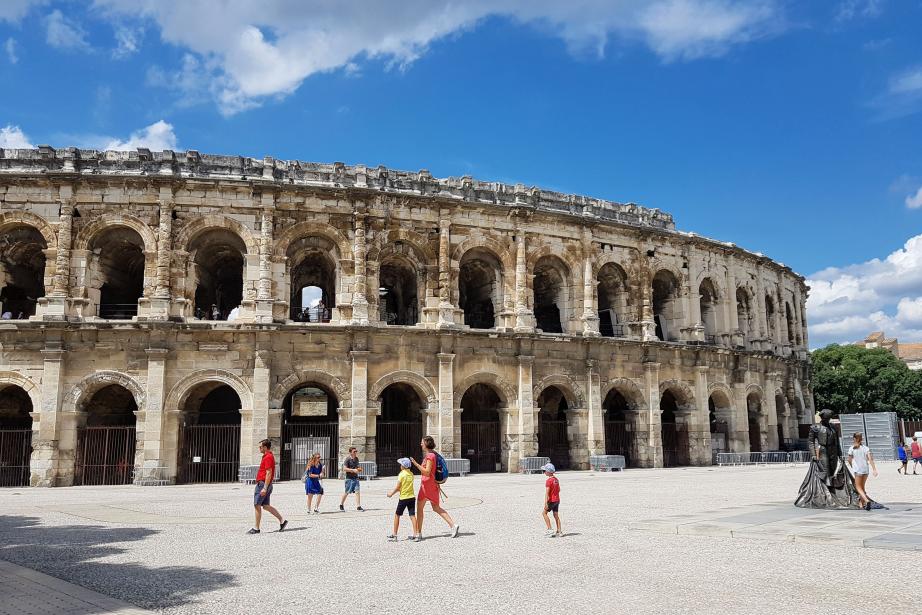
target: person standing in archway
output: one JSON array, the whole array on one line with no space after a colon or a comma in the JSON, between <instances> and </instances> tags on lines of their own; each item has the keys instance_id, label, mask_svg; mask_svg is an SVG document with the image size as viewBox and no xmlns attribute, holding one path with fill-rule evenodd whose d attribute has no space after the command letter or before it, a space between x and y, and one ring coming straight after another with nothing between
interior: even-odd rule
<instances>
[{"instance_id":1,"label":"person standing in archway","mask_svg":"<svg viewBox=\"0 0 922 615\"><path fill-rule=\"evenodd\" d=\"M284 531L288 523L274 507L270 505L270 499L275 472L275 458L271 451L271 440L265 439L259 443L259 450L262 455L261 463L256 475L256 484L254 494L255 526L249 530L248 534L259 534L263 509L276 517L280 523L279 532Z\"/></svg>"},{"instance_id":2,"label":"person standing in archway","mask_svg":"<svg viewBox=\"0 0 922 615\"><path fill-rule=\"evenodd\" d=\"M422 531L424 519L424 512L426 501L430 503L433 511L443 518L449 526L452 538L457 537L460 527L452 518L449 513L440 506L440 488L435 476L436 466L435 442L432 436L428 435L421 440L421 447L423 455L423 460L422 464L411 458L411 462L421 474L420 488L417 497L417 510L415 538L417 542L422 540Z\"/></svg>"}]
</instances>

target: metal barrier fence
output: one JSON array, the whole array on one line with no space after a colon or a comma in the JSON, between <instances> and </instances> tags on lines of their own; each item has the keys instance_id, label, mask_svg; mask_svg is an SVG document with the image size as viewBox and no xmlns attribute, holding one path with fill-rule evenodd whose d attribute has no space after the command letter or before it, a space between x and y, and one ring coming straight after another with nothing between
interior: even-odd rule
<instances>
[{"instance_id":1,"label":"metal barrier fence","mask_svg":"<svg viewBox=\"0 0 922 615\"><path fill-rule=\"evenodd\" d=\"M550 457L525 457L520 460L520 471L524 473L542 472L541 467L550 462Z\"/></svg>"},{"instance_id":2,"label":"metal barrier fence","mask_svg":"<svg viewBox=\"0 0 922 615\"><path fill-rule=\"evenodd\" d=\"M768 452L724 453L717 453L715 461L716 465L722 466L727 465L756 465L779 464L789 464L806 463L810 461L811 455L810 451L795 451L791 452L777 451L770 451Z\"/></svg>"},{"instance_id":3,"label":"metal barrier fence","mask_svg":"<svg viewBox=\"0 0 922 615\"><path fill-rule=\"evenodd\" d=\"M238 481L247 484L256 484L256 475L260 465L241 465L238 469ZM275 467L275 473L273 481L278 480L280 471L278 463Z\"/></svg>"},{"instance_id":4,"label":"metal barrier fence","mask_svg":"<svg viewBox=\"0 0 922 615\"><path fill-rule=\"evenodd\" d=\"M626 465L624 456L620 455L594 455L590 457L590 468L596 471L620 471L625 469Z\"/></svg>"},{"instance_id":5,"label":"metal barrier fence","mask_svg":"<svg viewBox=\"0 0 922 615\"><path fill-rule=\"evenodd\" d=\"M457 474L462 477L466 474L470 473L471 464L469 459L459 458L445 458L445 461L448 468L449 475L453 474Z\"/></svg>"}]
</instances>

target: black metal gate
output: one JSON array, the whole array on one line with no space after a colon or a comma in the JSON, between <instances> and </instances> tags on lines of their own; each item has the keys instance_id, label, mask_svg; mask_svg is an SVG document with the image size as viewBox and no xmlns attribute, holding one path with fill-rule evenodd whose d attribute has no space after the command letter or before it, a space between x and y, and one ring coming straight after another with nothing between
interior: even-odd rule
<instances>
[{"instance_id":1,"label":"black metal gate","mask_svg":"<svg viewBox=\"0 0 922 615\"><path fill-rule=\"evenodd\" d=\"M209 425L185 425L181 428L179 462L177 482L182 484L234 482L238 480L240 445L240 424L227 424Z\"/></svg>"},{"instance_id":2,"label":"black metal gate","mask_svg":"<svg viewBox=\"0 0 922 615\"><path fill-rule=\"evenodd\" d=\"M301 480L311 455L319 451L324 468L323 477L335 477L339 476L339 427L338 422L290 422L283 426L282 462L280 468L280 480Z\"/></svg>"},{"instance_id":3,"label":"black metal gate","mask_svg":"<svg viewBox=\"0 0 922 615\"><path fill-rule=\"evenodd\" d=\"M403 457L420 457L420 444L423 434L422 421L379 421L376 426L376 457L378 476L396 476L401 469L396 459Z\"/></svg>"},{"instance_id":4,"label":"black metal gate","mask_svg":"<svg viewBox=\"0 0 922 615\"><path fill-rule=\"evenodd\" d=\"M662 430L663 467L670 467L685 466L690 464L689 453L688 433L685 426L674 423L662 423Z\"/></svg>"},{"instance_id":5,"label":"black metal gate","mask_svg":"<svg viewBox=\"0 0 922 615\"><path fill-rule=\"evenodd\" d=\"M502 454L499 422L489 421L485 422L477 421L466 422L462 421L461 428L461 458L470 459L471 473L498 472Z\"/></svg>"},{"instance_id":6,"label":"black metal gate","mask_svg":"<svg viewBox=\"0 0 922 615\"><path fill-rule=\"evenodd\" d=\"M75 485L111 485L130 484L133 479L136 443L136 428L132 426L104 426L102 427L83 427L78 430L78 447L76 456L75 477Z\"/></svg>"},{"instance_id":7,"label":"black metal gate","mask_svg":"<svg viewBox=\"0 0 922 615\"><path fill-rule=\"evenodd\" d=\"M761 431L758 417L749 417L749 430L750 452L761 452L762 449L761 444Z\"/></svg>"},{"instance_id":8,"label":"black metal gate","mask_svg":"<svg viewBox=\"0 0 922 615\"><path fill-rule=\"evenodd\" d=\"M539 413L538 438L538 456L549 457L556 470L568 470L570 466L569 444L566 420L554 420L546 418Z\"/></svg>"},{"instance_id":9,"label":"black metal gate","mask_svg":"<svg viewBox=\"0 0 922 615\"><path fill-rule=\"evenodd\" d=\"M11 487L28 486L30 482L30 458L32 450L31 443L33 430L29 429L0 429L0 487Z\"/></svg>"},{"instance_id":10,"label":"black metal gate","mask_svg":"<svg viewBox=\"0 0 922 615\"><path fill-rule=\"evenodd\" d=\"M625 421L605 421L604 425L605 433L605 452L609 455L624 455L626 467L631 467L631 454L633 442L633 432L627 431L627 425Z\"/></svg>"}]
</instances>

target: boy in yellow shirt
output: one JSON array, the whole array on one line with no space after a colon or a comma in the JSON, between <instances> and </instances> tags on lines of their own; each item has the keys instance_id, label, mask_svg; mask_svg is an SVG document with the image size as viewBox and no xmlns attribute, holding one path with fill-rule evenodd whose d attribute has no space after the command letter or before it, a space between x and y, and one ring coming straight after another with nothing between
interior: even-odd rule
<instances>
[{"instance_id":1,"label":"boy in yellow shirt","mask_svg":"<svg viewBox=\"0 0 922 615\"><path fill-rule=\"evenodd\" d=\"M399 492L399 498L393 522L393 532L387 536L389 541L396 541L401 517L405 510L408 511L411 525L411 534L408 540L416 541L415 529L416 525L415 513L416 501L414 487L414 474L410 471L411 463L410 458L399 458L398 462L402 468L398 476L396 485L388 494L389 498Z\"/></svg>"}]
</instances>

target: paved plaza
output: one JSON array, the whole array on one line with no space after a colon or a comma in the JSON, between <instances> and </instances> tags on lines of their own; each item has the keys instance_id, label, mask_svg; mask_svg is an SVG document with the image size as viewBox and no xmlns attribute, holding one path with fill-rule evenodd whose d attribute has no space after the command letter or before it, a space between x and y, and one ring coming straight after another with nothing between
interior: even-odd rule
<instances>
[{"instance_id":1,"label":"paved plaza","mask_svg":"<svg viewBox=\"0 0 922 615\"><path fill-rule=\"evenodd\" d=\"M337 511L340 482L327 480L322 515L307 517L301 483L279 483L272 500L291 521L291 530L279 534L271 517L258 537L243 534L252 524L249 486L231 485L0 490L0 558L142 608L167 613L231 613L264 611L275 613L405 613L425 608L440 613L533 613L562 610L595 613L678 612L754 613L758 612L829 613L857 605L879 612L911 612L914 601L912 575L918 556L916 549L919 533L901 530L921 520L916 502L922 502L922 476L897 476L894 464L886 463L868 488L879 501L894 504L890 511L801 512L790 506L807 466L632 470L615 474L560 473L565 538L545 538L539 514L544 479L540 475L481 475L449 480L447 507L462 523L458 539L447 538L444 522L431 515L426 518L427 539L420 543L385 541L395 501L386 499L392 478L363 483L365 513ZM421 588L424 571L432 574L429 588ZM13 573L0 567L5 588ZM788 533L758 530L774 524ZM114 611L108 606L78 613Z\"/></svg>"}]
</instances>

